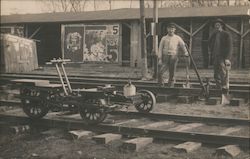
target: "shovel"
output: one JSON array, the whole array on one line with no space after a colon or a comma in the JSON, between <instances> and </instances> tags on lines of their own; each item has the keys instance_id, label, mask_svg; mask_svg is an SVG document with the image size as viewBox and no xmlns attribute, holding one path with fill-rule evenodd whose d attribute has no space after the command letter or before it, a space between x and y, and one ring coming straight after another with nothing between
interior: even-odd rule
<instances>
[{"instance_id":1,"label":"shovel","mask_svg":"<svg viewBox=\"0 0 250 159\"><path fill-rule=\"evenodd\" d=\"M230 97L229 92L222 92L221 103L222 105L226 105L230 103ZM229 88L229 71L231 68L231 64L226 65L225 63L226 71L226 77L227 83L226 88Z\"/></svg>"},{"instance_id":2,"label":"shovel","mask_svg":"<svg viewBox=\"0 0 250 159\"><path fill-rule=\"evenodd\" d=\"M190 83L189 69L189 63L190 63L188 59L186 62L186 83L182 86L185 88L191 88Z\"/></svg>"},{"instance_id":3,"label":"shovel","mask_svg":"<svg viewBox=\"0 0 250 159\"><path fill-rule=\"evenodd\" d=\"M185 45L187 49L188 54L190 58L192 64L194 68L194 70L197 76L201 86L202 90L202 92L205 98L208 98L209 97L208 90L207 91L200 76L196 65L193 58L192 54L190 53L186 44Z\"/></svg>"}]
</instances>

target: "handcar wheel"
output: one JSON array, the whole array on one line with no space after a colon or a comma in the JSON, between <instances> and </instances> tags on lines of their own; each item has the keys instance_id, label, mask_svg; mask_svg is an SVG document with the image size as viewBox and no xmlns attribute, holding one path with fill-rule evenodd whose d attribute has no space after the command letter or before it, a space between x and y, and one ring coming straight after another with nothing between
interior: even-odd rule
<instances>
[{"instance_id":1,"label":"handcar wheel","mask_svg":"<svg viewBox=\"0 0 250 159\"><path fill-rule=\"evenodd\" d=\"M141 94L142 101L141 103L137 103L135 106L136 109L140 112L148 113L149 112L152 110L156 103L156 99L155 95L151 92L147 90L139 90L141 91L137 92Z\"/></svg>"},{"instance_id":2,"label":"handcar wheel","mask_svg":"<svg viewBox=\"0 0 250 159\"><path fill-rule=\"evenodd\" d=\"M47 114L49 110L48 105L45 101L41 100L27 99L22 99L22 105L23 105L22 107L25 114L31 118L36 119L42 118L43 117Z\"/></svg>"},{"instance_id":3,"label":"handcar wheel","mask_svg":"<svg viewBox=\"0 0 250 159\"><path fill-rule=\"evenodd\" d=\"M102 122L104 119L105 121L106 116L107 116L106 112L102 109L101 109L94 107L95 108L88 107L84 107L84 106L80 108L80 114L82 118L87 124L92 125L98 124Z\"/></svg>"}]
</instances>

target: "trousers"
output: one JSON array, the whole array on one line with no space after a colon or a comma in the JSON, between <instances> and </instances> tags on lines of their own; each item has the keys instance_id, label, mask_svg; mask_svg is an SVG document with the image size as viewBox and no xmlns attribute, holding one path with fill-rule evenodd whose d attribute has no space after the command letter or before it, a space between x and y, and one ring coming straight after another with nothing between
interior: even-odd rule
<instances>
[{"instance_id":1,"label":"trousers","mask_svg":"<svg viewBox=\"0 0 250 159\"><path fill-rule=\"evenodd\" d=\"M219 89L225 90L229 90L229 69L227 68L223 59L216 59L214 62L214 77L216 85Z\"/></svg>"},{"instance_id":2,"label":"trousers","mask_svg":"<svg viewBox=\"0 0 250 159\"><path fill-rule=\"evenodd\" d=\"M174 76L176 69L178 61L178 56L176 55L164 55L163 53L162 58L162 63L163 64L159 65L158 82L158 83L163 84L164 84L164 79L163 75L168 69L169 71L169 77L168 82L169 84L173 84L175 79Z\"/></svg>"}]
</instances>

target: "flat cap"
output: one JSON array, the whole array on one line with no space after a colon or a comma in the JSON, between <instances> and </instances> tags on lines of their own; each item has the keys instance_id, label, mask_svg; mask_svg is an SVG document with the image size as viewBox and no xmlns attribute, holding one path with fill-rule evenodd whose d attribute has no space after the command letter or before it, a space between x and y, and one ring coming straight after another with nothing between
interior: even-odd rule
<instances>
[{"instance_id":1,"label":"flat cap","mask_svg":"<svg viewBox=\"0 0 250 159\"><path fill-rule=\"evenodd\" d=\"M176 28L175 23L171 22L167 24L167 27L170 28Z\"/></svg>"}]
</instances>

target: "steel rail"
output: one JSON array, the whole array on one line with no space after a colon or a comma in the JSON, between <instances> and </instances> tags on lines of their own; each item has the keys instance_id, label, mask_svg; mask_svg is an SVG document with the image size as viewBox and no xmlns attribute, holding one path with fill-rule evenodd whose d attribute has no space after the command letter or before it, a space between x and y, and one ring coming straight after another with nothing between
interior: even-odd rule
<instances>
[{"instance_id":1,"label":"steel rail","mask_svg":"<svg viewBox=\"0 0 250 159\"><path fill-rule=\"evenodd\" d=\"M197 122L213 124L233 125L240 126L238 125L246 126L250 126L250 120L246 119L232 118L223 118L213 117L195 116L186 115L174 114L170 114L152 113L146 113L136 112L128 111L130 112L122 111L115 111L110 113L112 115L120 115L136 117L141 117L153 119L164 120L168 120L182 122Z\"/></svg>"},{"instance_id":2,"label":"steel rail","mask_svg":"<svg viewBox=\"0 0 250 159\"><path fill-rule=\"evenodd\" d=\"M200 96L202 91L201 88L186 88L178 87L172 88L162 87L154 85L145 85L142 83L143 84L138 84L135 86L139 89L146 89L151 91L155 93L156 94L169 94L182 95L189 96L191 95L196 96ZM71 85L76 88L82 88L86 87L87 88L99 86L106 84L104 83L99 82L97 83L93 82L75 81L71 81ZM242 98L249 99L250 90L249 89L247 90L230 90L229 93L234 97L238 98ZM210 96L220 97L221 95L221 91L217 89L210 89L209 94L210 92ZM119 89L122 90L124 83L114 83L116 84L111 84ZM60 82L56 79L52 80L49 80L53 83L58 83ZM8 82L11 79L7 80L4 83ZM2 80L4 79L0 78L0 82Z\"/></svg>"},{"instance_id":3,"label":"steel rail","mask_svg":"<svg viewBox=\"0 0 250 159\"><path fill-rule=\"evenodd\" d=\"M78 81L93 82L107 82L111 84L114 83L127 83L128 79L124 79L114 78L111 79L107 77L108 78L99 78L86 76L69 76L69 75L67 76L71 79L70 80ZM59 78L55 75L31 74L1 74L1 78L22 78L41 79L57 79ZM250 82L239 82L232 81L230 84L232 88L238 88L236 87L243 88L250 88ZM158 84L154 81L142 81L138 79L132 79L132 82L135 84L142 84L146 85L148 84L152 85L153 84ZM182 84L186 81L184 80L178 79L176 83L177 86L182 86ZM193 86L197 87L199 86L199 82L196 80L189 80L191 81ZM211 80L212 85L215 85L215 82Z\"/></svg>"},{"instance_id":4,"label":"steel rail","mask_svg":"<svg viewBox=\"0 0 250 159\"><path fill-rule=\"evenodd\" d=\"M119 115L135 117L142 117L151 119L162 120L168 120L182 122L197 122L213 124L233 125L239 125L246 126L250 126L250 121L249 119L237 118L221 118L217 117L201 116L182 115L180 114L173 114L153 113L147 113L128 111L121 111L117 110L119 111L114 111L109 113L109 114L114 115ZM0 105L16 106L20 106L22 102L18 101L4 101L0 100Z\"/></svg>"},{"instance_id":5,"label":"steel rail","mask_svg":"<svg viewBox=\"0 0 250 159\"><path fill-rule=\"evenodd\" d=\"M209 134L193 132L181 132L175 131L159 130L151 129L137 128L121 126L116 126L112 125L102 124L94 126L90 126L86 125L83 121L76 120L70 119L72 120L54 119L48 119L44 118L39 120L32 120L26 117L21 116L1 115L0 114L0 119L3 120L8 120L8 122L13 122L17 121L20 123L27 123L32 121L32 124L37 125L51 127L58 127L70 129L83 129L96 132L111 133L118 133L123 135L136 136L144 136L156 138L161 139L173 140L186 141L190 141L206 143L215 144L219 144L223 145L230 144L238 145L244 147L249 147L249 143L250 139L249 137L236 136L222 135Z\"/></svg>"}]
</instances>

